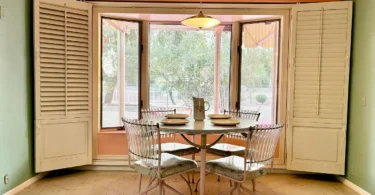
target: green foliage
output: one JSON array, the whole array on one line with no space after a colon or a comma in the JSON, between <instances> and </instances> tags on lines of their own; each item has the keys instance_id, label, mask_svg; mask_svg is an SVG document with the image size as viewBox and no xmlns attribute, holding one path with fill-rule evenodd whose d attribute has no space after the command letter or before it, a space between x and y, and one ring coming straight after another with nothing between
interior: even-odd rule
<instances>
[{"instance_id":1,"label":"green foliage","mask_svg":"<svg viewBox=\"0 0 375 195\"><path fill-rule=\"evenodd\" d=\"M267 98L266 95L262 94L257 94L256 97L256 101L262 104L266 102Z\"/></svg>"},{"instance_id":2,"label":"green foliage","mask_svg":"<svg viewBox=\"0 0 375 195\"><path fill-rule=\"evenodd\" d=\"M103 19L102 30L102 66L103 88L104 97L105 103L111 103L114 91L118 81L118 77L120 54L119 55L120 40L121 32L110 24L111 19ZM125 75L127 85L138 85L139 75L139 30L133 27L126 30L125 33Z\"/></svg>"},{"instance_id":3,"label":"green foliage","mask_svg":"<svg viewBox=\"0 0 375 195\"><path fill-rule=\"evenodd\" d=\"M272 48L264 48L259 47L259 48L242 48L241 69L241 85L250 88L265 88L270 87L271 81L270 82L272 72L273 60L274 52Z\"/></svg>"},{"instance_id":4,"label":"green foliage","mask_svg":"<svg viewBox=\"0 0 375 195\"><path fill-rule=\"evenodd\" d=\"M204 97L207 101L212 101L213 97L214 66L215 62L215 31L170 30L172 29L164 30L152 29L150 32L150 79L151 87L159 89L168 92L177 91L177 98L183 101L186 106L191 106L192 102L192 97ZM230 53L230 33L225 33L222 40L224 48L221 52L223 56L221 59L222 70L220 73L222 85L222 93L229 92L229 75ZM172 101L175 98L171 97ZM169 95L173 95L171 92Z\"/></svg>"},{"instance_id":5,"label":"green foliage","mask_svg":"<svg viewBox=\"0 0 375 195\"><path fill-rule=\"evenodd\" d=\"M160 29L154 28L153 30L152 25L149 36L149 46L150 54L149 58L150 70L150 88L157 89L166 92L174 105L176 99L182 100L185 106L191 106L193 96L198 97L202 97L211 102L213 101L214 70L216 45L215 31L209 31L201 30L197 31L189 30L178 30L171 28ZM241 62L241 90L247 94L253 94L257 88L265 88L271 85L273 58L273 49L267 48L243 48ZM112 99L113 93L118 81L120 31L109 24L109 20L103 20L102 36L103 46L102 53L103 94L105 91L105 102L109 104ZM134 86L138 85L139 77L139 29L132 27L126 30L125 35L125 72L126 84ZM226 107L228 103L229 91L231 48L231 32L223 32L221 38L221 50L220 87L221 107Z\"/></svg>"}]
</instances>

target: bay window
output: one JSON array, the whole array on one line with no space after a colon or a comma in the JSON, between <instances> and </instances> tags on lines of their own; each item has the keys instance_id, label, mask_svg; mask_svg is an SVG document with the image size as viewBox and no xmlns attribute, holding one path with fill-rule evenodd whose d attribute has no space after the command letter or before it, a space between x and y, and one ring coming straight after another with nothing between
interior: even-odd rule
<instances>
[{"instance_id":1,"label":"bay window","mask_svg":"<svg viewBox=\"0 0 375 195\"><path fill-rule=\"evenodd\" d=\"M139 96L140 80L139 76L140 68L140 26L139 22L134 22L102 17L102 34L101 38L102 46L102 61L101 72L102 80L101 84L102 88L101 95L101 108L102 112L101 117L101 122L102 128L110 128L122 126L121 117L124 117L137 119L139 116Z\"/></svg>"}]
</instances>

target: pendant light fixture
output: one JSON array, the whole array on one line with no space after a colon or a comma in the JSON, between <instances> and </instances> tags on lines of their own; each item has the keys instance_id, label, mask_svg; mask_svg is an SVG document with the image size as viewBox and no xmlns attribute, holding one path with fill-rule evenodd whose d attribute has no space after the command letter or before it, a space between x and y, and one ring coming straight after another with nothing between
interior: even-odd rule
<instances>
[{"instance_id":1,"label":"pendant light fixture","mask_svg":"<svg viewBox=\"0 0 375 195\"><path fill-rule=\"evenodd\" d=\"M220 24L220 20L214 18L209 16L204 15L202 11L202 0L200 2L200 10L198 14L194 16L184 19L181 23L186 26L202 29L214 27Z\"/></svg>"}]
</instances>

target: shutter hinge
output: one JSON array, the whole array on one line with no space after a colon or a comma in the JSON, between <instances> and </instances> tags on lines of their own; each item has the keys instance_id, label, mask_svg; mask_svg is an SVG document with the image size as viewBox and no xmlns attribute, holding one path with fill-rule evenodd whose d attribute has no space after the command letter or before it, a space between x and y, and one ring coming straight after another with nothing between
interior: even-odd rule
<instances>
[{"instance_id":1,"label":"shutter hinge","mask_svg":"<svg viewBox=\"0 0 375 195\"><path fill-rule=\"evenodd\" d=\"M238 55L240 53L241 49L241 47L239 46L237 46Z\"/></svg>"},{"instance_id":2,"label":"shutter hinge","mask_svg":"<svg viewBox=\"0 0 375 195\"><path fill-rule=\"evenodd\" d=\"M140 100L140 106L143 110L143 100Z\"/></svg>"},{"instance_id":3,"label":"shutter hinge","mask_svg":"<svg viewBox=\"0 0 375 195\"><path fill-rule=\"evenodd\" d=\"M140 53L143 53L144 48L143 45L144 44L140 45Z\"/></svg>"},{"instance_id":4,"label":"shutter hinge","mask_svg":"<svg viewBox=\"0 0 375 195\"><path fill-rule=\"evenodd\" d=\"M236 102L235 105L235 107L238 111L239 109L239 102Z\"/></svg>"},{"instance_id":5,"label":"shutter hinge","mask_svg":"<svg viewBox=\"0 0 375 195\"><path fill-rule=\"evenodd\" d=\"M295 56L293 56L291 60L290 67L291 68L293 68L295 63Z\"/></svg>"},{"instance_id":6,"label":"shutter hinge","mask_svg":"<svg viewBox=\"0 0 375 195\"><path fill-rule=\"evenodd\" d=\"M37 137L40 133L40 124L35 125L37 126L36 129L36 135Z\"/></svg>"}]
</instances>

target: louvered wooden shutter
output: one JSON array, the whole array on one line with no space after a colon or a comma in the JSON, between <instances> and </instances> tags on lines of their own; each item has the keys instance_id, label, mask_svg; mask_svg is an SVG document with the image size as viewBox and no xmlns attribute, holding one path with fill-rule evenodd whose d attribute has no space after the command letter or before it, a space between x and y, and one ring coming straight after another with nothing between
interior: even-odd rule
<instances>
[{"instance_id":1,"label":"louvered wooden shutter","mask_svg":"<svg viewBox=\"0 0 375 195\"><path fill-rule=\"evenodd\" d=\"M91 62L91 7L89 4L72 0L62 0L58 1L48 0L40 0L35 2L34 8L35 76L36 143L36 168L37 172L81 165L91 163Z\"/></svg>"},{"instance_id":2,"label":"louvered wooden shutter","mask_svg":"<svg viewBox=\"0 0 375 195\"><path fill-rule=\"evenodd\" d=\"M288 115L288 169L303 171L337 174L344 174L345 164L345 157L346 135L348 91L350 50L351 36L352 2L339 2L335 3L304 4L293 7L292 21L290 81Z\"/></svg>"}]
</instances>

